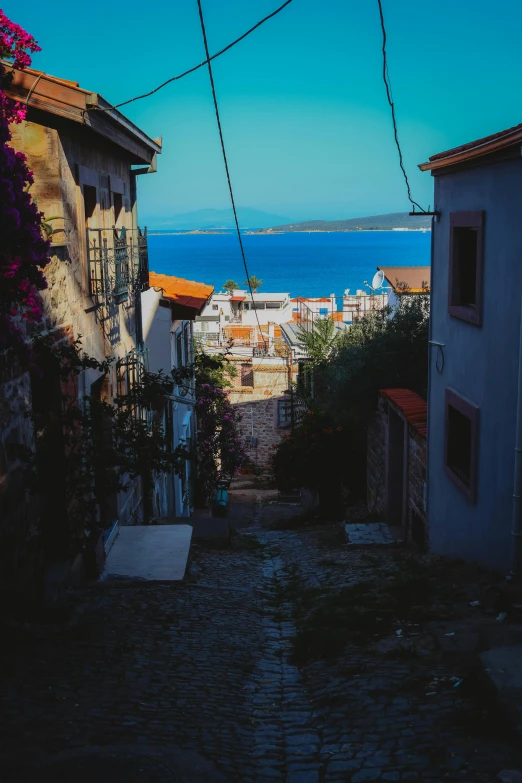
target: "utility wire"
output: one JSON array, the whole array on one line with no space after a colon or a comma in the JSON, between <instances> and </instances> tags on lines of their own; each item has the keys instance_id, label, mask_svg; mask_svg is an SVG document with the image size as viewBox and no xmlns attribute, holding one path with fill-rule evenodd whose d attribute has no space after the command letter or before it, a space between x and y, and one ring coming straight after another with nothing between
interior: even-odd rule
<instances>
[{"instance_id":1,"label":"utility wire","mask_svg":"<svg viewBox=\"0 0 522 783\"><path fill-rule=\"evenodd\" d=\"M119 108L135 101L149 97L157 92L169 84L186 76L196 71L202 67L210 64L210 62L223 54L239 43L266 22L281 12L284 8L290 4L293 0L287 0L283 4L274 11L262 19L238 38L233 41L222 49L211 56L207 50L207 59L180 74L170 78L155 88L150 91L109 107L104 108L96 106L89 107L88 111L96 110L99 111L108 111Z\"/></svg>"},{"instance_id":2,"label":"utility wire","mask_svg":"<svg viewBox=\"0 0 522 783\"><path fill-rule=\"evenodd\" d=\"M406 184L408 199L413 207L417 206L422 213L426 212L412 197L408 176L404 165L402 152L398 136L398 131L395 112L395 107L393 99L388 69L386 47L387 37L383 9L382 4L382 0L377 0L379 8L380 19L383 39L382 47L383 63L383 78L386 90L387 99L390 106L394 131L394 136L399 156L399 162L404 178Z\"/></svg>"},{"instance_id":3,"label":"utility wire","mask_svg":"<svg viewBox=\"0 0 522 783\"><path fill-rule=\"evenodd\" d=\"M208 45L201 0L197 0L199 14L204 45L207 59L207 63L214 105L225 169L231 201L239 244L247 281L252 303L254 306L253 293L250 281L250 277L239 224L231 180L221 124L211 61ZM266 341L262 332L257 310L253 307L255 313L259 331L266 347ZM287 5L290 0L284 4Z\"/></svg>"}]
</instances>

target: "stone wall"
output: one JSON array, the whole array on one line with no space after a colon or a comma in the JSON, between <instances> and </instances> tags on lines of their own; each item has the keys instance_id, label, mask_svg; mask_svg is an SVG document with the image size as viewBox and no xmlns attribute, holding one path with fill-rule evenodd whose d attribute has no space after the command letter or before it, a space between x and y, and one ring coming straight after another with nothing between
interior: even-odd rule
<instances>
[{"instance_id":1,"label":"stone wall","mask_svg":"<svg viewBox=\"0 0 522 783\"><path fill-rule=\"evenodd\" d=\"M428 521L424 506L424 490L427 478L426 473L426 438L417 431L405 418L401 410L386 398L379 396L377 410L368 429L367 456L367 501L369 510L385 520L387 511L386 475L387 469L388 419L389 405L406 423L405 456L405 466L407 473L403 518L403 533L405 540L414 542L420 549L428 549L429 545Z\"/></svg>"},{"instance_id":2,"label":"stone wall","mask_svg":"<svg viewBox=\"0 0 522 783\"><path fill-rule=\"evenodd\" d=\"M261 472L269 472L271 455L281 440L288 432L288 428L279 427L278 412L278 401L289 398L284 393L289 387L289 376L291 371L295 378L297 366L290 368L284 358L277 362L273 359L265 364L262 359L238 358L234 361L238 370L233 387L229 392L229 397L233 405L239 409L242 418L240 428L241 433L245 439L248 453L254 463ZM238 385L247 378L251 380L252 385L248 386ZM252 433L255 440L252 444Z\"/></svg>"}]
</instances>

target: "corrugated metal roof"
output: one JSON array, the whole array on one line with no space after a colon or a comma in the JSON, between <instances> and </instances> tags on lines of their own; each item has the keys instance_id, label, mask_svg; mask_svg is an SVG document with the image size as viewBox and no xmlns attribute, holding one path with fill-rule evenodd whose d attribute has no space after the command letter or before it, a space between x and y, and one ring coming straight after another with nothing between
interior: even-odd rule
<instances>
[{"instance_id":1,"label":"corrugated metal roof","mask_svg":"<svg viewBox=\"0 0 522 783\"><path fill-rule=\"evenodd\" d=\"M172 276L150 272L149 275L149 282L152 287L157 290L162 290L166 299L176 304L191 308L200 311L214 291L213 286Z\"/></svg>"},{"instance_id":2,"label":"corrugated metal roof","mask_svg":"<svg viewBox=\"0 0 522 783\"><path fill-rule=\"evenodd\" d=\"M424 437L426 437L427 429L427 403L416 393L410 390L404 389L387 389L380 390L380 394L388 398L403 414L406 420Z\"/></svg>"}]
</instances>

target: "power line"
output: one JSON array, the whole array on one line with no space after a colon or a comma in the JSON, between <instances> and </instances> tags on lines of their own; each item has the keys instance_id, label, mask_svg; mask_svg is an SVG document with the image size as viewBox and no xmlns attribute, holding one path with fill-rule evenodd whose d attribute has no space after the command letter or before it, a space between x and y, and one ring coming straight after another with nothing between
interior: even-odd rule
<instances>
[{"instance_id":1,"label":"power line","mask_svg":"<svg viewBox=\"0 0 522 783\"><path fill-rule=\"evenodd\" d=\"M379 8L380 19L383 39L382 47L383 63L383 78L386 90L387 99L390 106L394 131L394 136L399 156L399 162L406 184L408 199L413 207L417 206L422 213L426 212L412 197L408 176L404 165L402 152L398 136L398 131L395 112L395 107L393 99L388 69L386 47L387 37L384 17L382 4L382 0L377 0Z\"/></svg>"},{"instance_id":2,"label":"power line","mask_svg":"<svg viewBox=\"0 0 522 783\"><path fill-rule=\"evenodd\" d=\"M252 303L254 303L252 288L250 282L250 278L239 224L227 158L219 111L213 75L211 60L206 33L201 0L197 0L202 33L206 56L209 75L218 129L230 196L238 239L242 258L246 275L246 280L250 293ZM254 309L259 331L266 346L265 338L262 333L261 326L257 310ZM290 0L284 4L287 5Z\"/></svg>"},{"instance_id":3,"label":"power line","mask_svg":"<svg viewBox=\"0 0 522 783\"><path fill-rule=\"evenodd\" d=\"M155 88L150 91L106 108L95 106L89 107L89 111L95 110L100 111L108 111L119 108L132 102L149 97L157 92L169 84L182 78L196 71L205 65L209 65L211 61L225 53L252 33L266 22L281 12L284 8L290 4L293 0L287 0L283 4L274 11L262 19L238 38L233 41L222 49L211 56L210 56L207 48L207 59L180 74L170 78Z\"/></svg>"}]
</instances>

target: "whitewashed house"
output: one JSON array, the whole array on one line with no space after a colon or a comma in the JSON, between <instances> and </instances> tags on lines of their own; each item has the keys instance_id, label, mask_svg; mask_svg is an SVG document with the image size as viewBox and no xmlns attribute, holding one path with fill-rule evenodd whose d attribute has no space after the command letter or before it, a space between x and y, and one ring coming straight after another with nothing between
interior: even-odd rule
<instances>
[{"instance_id":1,"label":"whitewashed house","mask_svg":"<svg viewBox=\"0 0 522 783\"><path fill-rule=\"evenodd\" d=\"M213 291L212 286L171 276L161 275L151 272L149 276L150 289L142 294L143 330L148 349L148 369L152 372L163 371L169 375L173 369L187 367L194 363L194 319L201 313ZM190 451L196 434L194 378L181 379L162 409L158 413L174 450L182 444ZM156 476L154 494L154 514L156 518L189 517L192 510L192 461L187 459L181 476L175 473Z\"/></svg>"}]
</instances>

